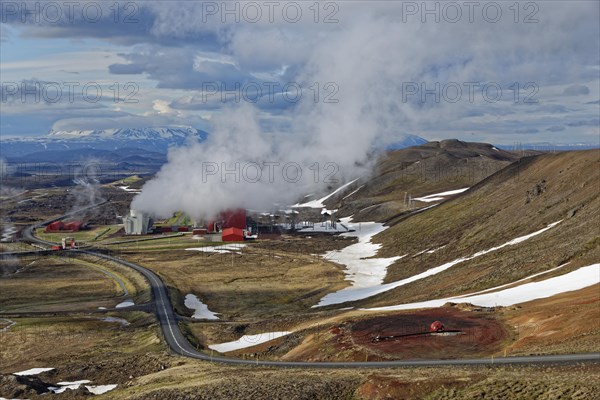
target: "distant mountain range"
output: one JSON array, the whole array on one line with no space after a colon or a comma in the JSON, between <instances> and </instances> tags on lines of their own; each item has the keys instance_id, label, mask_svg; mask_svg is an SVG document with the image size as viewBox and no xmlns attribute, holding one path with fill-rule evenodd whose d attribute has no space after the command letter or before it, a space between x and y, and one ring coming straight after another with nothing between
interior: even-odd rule
<instances>
[{"instance_id":1,"label":"distant mountain range","mask_svg":"<svg viewBox=\"0 0 600 400\"><path fill-rule=\"evenodd\" d=\"M168 126L160 127L94 130L71 130L67 131L51 130L46 136L3 139L0 157L10 162L69 162L93 159L114 162L123 161L141 163L145 159L155 163L161 163L167 160L165 156L170 147L182 145L191 140L203 141L208 137L208 133L189 126ZM379 148L387 150L394 150L424 144L428 141L416 135L402 134L396 137L396 142L382 144Z\"/></svg>"},{"instance_id":2,"label":"distant mountain range","mask_svg":"<svg viewBox=\"0 0 600 400\"><path fill-rule=\"evenodd\" d=\"M169 147L181 145L191 140L203 141L207 138L208 133L189 126L169 126L161 127L118 129L61 131L51 130L47 136L22 138L2 139L2 145L1 156L8 161L19 162L38 162L55 161L57 157L65 161L77 161L85 157L92 157L110 160L118 159L123 149L128 149L127 153L131 154L132 150L137 149L141 157L147 152L162 154L166 154Z\"/></svg>"},{"instance_id":3,"label":"distant mountain range","mask_svg":"<svg viewBox=\"0 0 600 400\"><path fill-rule=\"evenodd\" d=\"M532 150L548 152L559 151L582 150L598 148L600 144L586 143L561 143L539 142L534 143L517 143L510 145L499 145L496 147L503 149L513 151L517 151Z\"/></svg>"},{"instance_id":4,"label":"distant mountain range","mask_svg":"<svg viewBox=\"0 0 600 400\"><path fill-rule=\"evenodd\" d=\"M166 161L166 153L170 147L182 145L190 141L203 141L207 139L208 133L190 126L163 126L159 127L135 128L117 128L101 130L51 130L46 136L3 139L1 140L0 157L9 162L78 162L92 159L111 162L124 162L142 165L146 161L158 167ZM375 143L375 148L379 150L393 151L427 144L427 139L407 133L398 133L391 141ZM501 149L522 151L530 149L541 151L555 151L590 148L595 146L574 144L556 145L548 143L538 143L532 144L516 143L510 146L496 146Z\"/></svg>"},{"instance_id":5,"label":"distant mountain range","mask_svg":"<svg viewBox=\"0 0 600 400\"><path fill-rule=\"evenodd\" d=\"M62 131L51 130L47 136L50 139L67 139L71 140L75 139L88 140L159 140L172 142L175 141L184 141L191 137L195 137L202 140L206 139L207 133L191 127L181 127L177 126L175 127L132 128L126 129L86 130Z\"/></svg>"}]
</instances>

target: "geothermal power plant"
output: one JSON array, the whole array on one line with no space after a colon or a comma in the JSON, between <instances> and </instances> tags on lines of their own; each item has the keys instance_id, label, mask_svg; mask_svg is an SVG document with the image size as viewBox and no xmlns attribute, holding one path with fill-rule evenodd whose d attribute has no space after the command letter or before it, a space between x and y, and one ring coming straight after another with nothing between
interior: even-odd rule
<instances>
[{"instance_id":1,"label":"geothermal power plant","mask_svg":"<svg viewBox=\"0 0 600 400\"><path fill-rule=\"evenodd\" d=\"M129 214L123 217L123 223L125 235L143 235L181 233L189 233L195 237L204 239L208 241L239 242L246 240L256 239L260 235L265 238L277 236L282 233L336 233L352 231L351 229L339 221L334 212L328 210L318 213L313 210L308 210L302 213L295 210L285 210L273 213L252 211L240 208L221 211L216 216L205 221L185 223L172 223L164 222L155 224L151 215L146 212L130 209Z\"/></svg>"}]
</instances>

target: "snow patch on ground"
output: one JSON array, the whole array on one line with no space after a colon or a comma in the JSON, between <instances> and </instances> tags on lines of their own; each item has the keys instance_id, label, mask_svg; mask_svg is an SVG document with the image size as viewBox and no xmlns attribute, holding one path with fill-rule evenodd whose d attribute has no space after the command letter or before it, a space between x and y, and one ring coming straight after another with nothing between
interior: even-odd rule
<instances>
[{"instance_id":1,"label":"snow patch on ground","mask_svg":"<svg viewBox=\"0 0 600 400\"><path fill-rule=\"evenodd\" d=\"M58 387L48 387L49 390L55 394L59 394L64 392L67 390L76 390L83 384L89 383L92 381L86 380L79 380L81 381L67 382L59 382L57 383Z\"/></svg>"},{"instance_id":2,"label":"snow patch on ground","mask_svg":"<svg viewBox=\"0 0 600 400\"><path fill-rule=\"evenodd\" d=\"M516 284L533 278L542 275L549 273L564 267L571 262L567 262L567 263L560 265L557 267L531 275L513 282L490 288L486 289L480 291L465 295L457 296L460 297L469 296L477 294L492 292L510 286L516 285Z\"/></svg>"},{"instance_id":3,"label":"snow patch on ground","mask_svg":"<svg viewBox=\"0 0 600 400\"><path fill-rule=\"evenodd\" d=\"M432 254L441 249L447 246L445 246L446 245L430 250L425 251L429 254Z\"/></svg>"},{"instance_id":4,"label":"snow patch on ground","mask_svg":"<svg viewBox=\"0 0 600 400\"><path fill-rule=\"evenodd\" d=\"M16 325L16 322L9 319L4 318L0 318L0 320L4 321L9 325L7 325L1 329L0 328L0 332L4 332L6 331L13 326Z\"/></svg>"},{"instance_id":5,"label":"snow patch on ground","mask_svg":"<svg viewBox=\"0 0 600 400\"><path fill-rule=\"evenodd\" d=\"M122 325L122 326L126 326L130 325L129 321L125 320L127 319L116 317L106 317L102 319L102 321L112 323L112 322L116 322Z\"/></svg>"},{"instance_id":6,"label":"snow patch on ground","mask_svg":"<svg viewBox=\"0 0 600 400\"><path fill-rule=\"evenodd\" d=\"M95 395L103 394L116 388L118 386L115 384L105 385L84 385L91 382L90 380L78 380L80 381L66 382L58 382L56 387L47 387L52 393L57 394L63 393L69 390L77 390L82 384L91 393Z\"/></svg>"},{"instance_id":7,"label":"snow patch on ground","mask_svg":"<svg viewBox=\"0 0 600 400\"><path fill-rule=\"evenodd\" d=\"M141 193L141 191L142 190L138 189L129 188L129 186L118 186L118 188L128 192L135 193Z\"/></svg>"},{"instance_id":8,"label":"snow patch on ground","mask_svg":"<svg viewBox=\"0 0 600 400\"><path fill-rule=\"evenodd\" d=\"M134 306L135 304L132 300L128 299L116 305L115 308L122 308Z\"/></svg>"},{"instance_id":9,"label":"snow patch on ground","mask_svg":"<svg viewBox=\"0 0 600 400\"><path fill-rule=\"evenodd\" d=\"M92 382L89 380L78 380L80 381L66 382L59 382L56 384L62 386L73 385L78 385L90 383Z\"/></svg>"},{"instance_id":10,"label":"snow patch on ground","mask_svg":"<svg viewBox=\"0 0 600 400\"><path fill-rule=\"evenodd\" d=\"M114 389L119 385L116 384L111 384L107 385L87 385L85 386L88 391L96 395L98 395L106 393Z\"/></svg>"},{"instance_id":11,"label":"snow patch on ground","mask_svg":"<svg viewBox=\"0 0 600 400\"><path fill-rule=\"evenodd\" d=\"M282 331L278 332L268 332L259 334L251 335L244 335L239 339L235 341L218 344L210 345L208 347L213 350L224 353L244 348L250 347L267 342L271 341L280 337L288 335L293 332L287 331Z\"/></svg>"},{"instance_id":12,"label":"snow patch on ground","mask_svg":"<svg viewBox=\"0 0 600 400\"><path fill-rule=\"evenodd\" d=\"M54 368L32 368L27 370L13 373L13 375L22 376L28 376L37 375L44 372L50 371L56 369Z\"/></svg>"},{"instance_id":13,"label":"snow patch on ground","mask_svg":"<svg viewBox=\"0 0 600 400\"><path fill-rule=\"evenodd\" d=\"M364 186L365 185L361 185L361 186L349 194L343 197L342 200L344 200L353 195L363 188Z\"/></svg>"},{"instance_id":14,"label":"snow patch on ground","mask_svg":"<svg viewBox=\"0 0 600 400\"><path fill-rule=\"evenodd\" d=\"M207 305L201 302L198 297L193 294L187 294L185 297L184 304L186 307L194 311L192 318L199 319L216 320L220 319L219 318L216 313L209 310Z\"/></svg>"},{"instance_id":15,"label":"snow patch on ground","mask_svg":"<svg viewBox=\"0 0 600 400\"><path fill-rule=\"evenodd\" d=\"M457 194L464 192L470 188L463 188L461 189L454 190L433 194L417 198L413 198L413 200L415 200L423 202L431 202L443 200L444 198L445 197Z\"/></svg>"},{"instance_id":16,"label":"snow patch on ground","mask_svg":"<svg viewBox=\"0 0 600 400\"><path fill-rule=\"evenodd\" d=\"M365 309L371 311L390 311L440 307L449 302L458 303L470 303L476 305L485 307L504 306L509 306L530 301L549 297L563 293L578 290L600 283L600 264L592 264L592 265L580 268L576 270L563 275L536 282L531 282L499 291L476 294L481 292L459 296L406 304Z\"/></svg>"},{"instance_id":17,"label":"snow patch on ground","mask_svg":"<svg viewBox=\"0 0 600 400\"><path fill-rule=\"evenodd\" d=\"M324 296L317 305L312 307L318 307L362 299L362 293L373 288L380 287L386 275L388 266L405 256L385 258L368 258L375 256L382 245L371 242L372 237L388 228L382 224L374 222L362 222L355 226L356 231L344 233L340 236L357 237L359 242L346 247L340 250L331 251L323 257L327 260L346 265L346 279L351 282L352 286ZM342 222L348 223L351 218L343 218Z\"/></svg>"},{"instance_id":18,"label":"snow patch on ground","mask_svg":"<svg viewBox=\"0 0 600 400\"><path fill-rule=\"evenodd\" d=\"M195 248L188 248L184 250L191 251L200 251L204 252L223 253L229 253L241 250L244 247L248 245L237 242L236 244L231 244L215 246L207 246Z\"/></svg>"},{"instance_id":19,"label":"snow patch on ground","mask_svg":"<svg viewBox=\"0 0 600 400\"><path fill-rule=\"evenodd\" d=\"M322 208L326 207L324 204L325 201L337 193L343 190L358 180L359 179L355 179L343 185L331 193L319 199L303 203L298 203L290 207L299 208L303 207L312 208Z\"/></svg>"},{"instance_id":20,"label":"snow patch on ground","mask_svg":"<svg viewBox=\"0 0 600 400\"><path fill-rule=\"evenodd\" d=\"M506 247L521 243L550 229L563 221L561 220L530 234L515 238L501 245L487 249L466 257L456 259L413 276L394 282L382 284L389 265L404 256L385 259L361 259L367 254L374 255L380 246L369 243L363 243L359 236L359 243L331 253L337 256L330 261L342 263L348 266L347 270L355 272L359 278L359 283L352 286L327 295L313 308L328 305L364 299L428 277L444 271L458 264ZM372 260L376 260L374 269L366 263ZM373 273L372 279L363 275L366 271ZM371 226L374 231L384 228L380 223L381 227ZM368 241L372 236L378 232L368 237ZM356 232L345 234L352 235ZM375 247L367 247L368 244ZM350 248L355 247L355 251ZM341 253L342 256L336 255ZM382 261L386 260L387 264Z\"/></svg>"},{"instance_id":21,"label":"snow patch on ground","mask_svg":"<svg viewBox=\"0 0 600 400\"><path fill-rule=\"evenodd\" d=\"M430 251L430 249L428 248L426 249L421 251L417 253L413 256L413 258L425 253Z\"/></svg>"}]
</instances>

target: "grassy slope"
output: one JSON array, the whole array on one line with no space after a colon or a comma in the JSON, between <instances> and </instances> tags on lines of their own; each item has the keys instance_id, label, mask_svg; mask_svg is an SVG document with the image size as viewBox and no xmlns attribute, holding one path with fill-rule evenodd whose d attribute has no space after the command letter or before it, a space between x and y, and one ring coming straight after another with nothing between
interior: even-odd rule
<instances>
[{"instance_id":1,"label":"grassy slope","mask_svg":"<svg viewBox=\"0 0 600 400\"><path fill-rule=\"evenodd\" d=\"M525 159L508 167L473 187L467 192L432 209L404 220L374 238L384 244L378 256L409 255L390 267L385 281L390 282L407 277L444 263L506 242L514 238L531 233L561 219L562 223L551 230L530 240L457 265L439 274L389 292L368 301L369 305L385 305L462 293L510 282L570 261L570 265L556 274L565 273L571 269L598 261L600 254L600 242L598 228L600 204L599 193L600 163L598 150L552 154ZM527 194L542 180L546 180L546 191L526 202ZM434 249L442 246L447 246L432 254L414 255L426 249ZM569 217L570 210L577 210L574 216Z\"/></svg>"},{"instance_id":2,"label":"grassy slope","mask_svg":"<svg viewBox=\"0 0 600 400\"><path fill-rule=\"evenodd\" d=\"M119 289L112 279L98 271L64 259L45 258L47 259L20 260L19 272L3 276L0 282L0 310L7 311L19 311L46 310L54 308L79 308L89 306L87 303L112 298L119 294Z\"/></svg>"},{"instance_id":3,"label":"grassy slope","mask_svg":"<svg viewBox=\"0 0 600 400\"><path fill-rule=\"evenodd\" d=\"M543 234L524 242L457 265L439 274L359 302L357 306L381 306L429 299L470 292L515 281L529 275L569 262L560 270L542 276L533 280L546 279L598 261L600 254L599 212L600 208L599 190L600 176L598 150L545 155L524 159L476 185L463 195L448 201L428 211L403 220L375 238L384 245L378 256L409 255L389 268L386 281L390 282L410 276L455 259L473 254L543 228L550 223L563 219L559 225ZM492 316L502 321L513 334L506 347L507 354L541 354L598 351L600 334L599 284L586 289L499 310ZM545 181L545 189L536 195L528 195L541 181ZM427 249L434 249L445 246L432 254L414 255ZM354 315L340 319L363 319L366 315ZM337 354L335 359L345 359L351 355ZM317 343L316 348L328 347Z\"/></svg>"},{"instance_id":4,"label":"grassy slope","mask_svg":"<svg viewBox=\"0 0 600 400\"><path fill-rule=\"evenodd\" d=\"M290 252L283 249L265 249L257 242L257 249L252 243L241 252L220 254L172 249L168 252L131 249L122 254L125 258L137 261L160 274L170 287L177 288L175 297L178 301L188 293L196 293L213 311L223 313L221 317L225 319L237 318L250 319L257 316L267 317L282 313L295 313L309 308L325 292L338 290L347 285L343 280L340 267L312 255L312 251ZM180 311L186 315L190 312L176 302ZM191 239L187 247L199 247ZM340 244L331 244L334 248Z\"/></svg>"},{"instance_id":5,"label":"grassy slope","mask_svg":"<svg viewBox=\"0 0 600 400\"><path fill-rule=\"evenodd\" d=\"M593 398L600 388L598 381L590 378L600 373L598 366L559 366L480 368L427 368L357 371L311 371L235 368L166 356L158 343L157 328L148 316L132 317L124 311L116 315L128 318L134 326L122 329L115 323L110 331L104 327L106 323L92 320L18 320L18 325L3 335L2 372L6 373L35 366L54 366L60 368L56 380L92 379L96 383L120 383L119 388L107 396L111 398L208 398L213 399L278 398L286 399L317 398L371 399L382 398L543 398ZM482 284L503 283L555 265L570 258L574 267L598 260L598 151L549 155L522 162L517 180L514 168L496 175L459 198L397 224L377 238L387 245L382 254L403 254L447 244L444 250L390 267L390 281L529 233L566 216L568 211L582 204L578 212L547 235L505 252L499 252L452 269L453 273L418 283L375 299L379 304L420 297L423 290L429 296L461 292ZM266 258L250 255L248 264L235 264L241 268L227 270L231 260L227 258L215 265L205 256L181 251L176 254L161 252L140 252L135 255L145 266L151 257L155 269L177 281L179 290L207 291L245 304L255 287L264 287L263 274L283 273L284 281L267 283L279 287L284 282L303 293L309 292L308 283L322 266L300 254L293 263L280 248ZM556 344L553 334L580 350L564 332L548 333L554 327L566 326L570 332L590 340L587 332L579 329L583 321L598 321L598 286L578 292L524 305L521 309L507 310L506 319L525 328L533 321L543 329L517 343L513 352L532 353ZM18 330L41 321L60 335L22 335ZM240 269L245 272L240 286L231 291L214 285L228 275L238 278ZM525 205L526 193L541 179L546 179L548 190ZM341 273L326 268L321 271L319 287L340 281ZM79 336L63 336L61 329L74 329ZM272 297L254 300L271 308ZM215 282L207 282L205 274L214 275ZM317 266L309 271L297 264Z\"/></svg>"},{"instance_id":6,"label":"grassy slope","mask_svg":"<svg viewBox=\"0 0 600 400\"><path fill-rule=\"evenodd\" d=\"M113 307L125 298L124 293L119 283L112 276L117 276L121 280L128 292L127 298L133 299L139 304L150 300L150 290L144 278L138 273L118 264L102 262L90 256L81 258L33 257L0 261L0 311L20 312L39 311L72 311L95 310L98 306ZM101 273L104 271L110 274Z\"/></svg>"},{"instance_id":7,"label":"grassy slope","mask_svg":"<svg viewBox=\"0 0 600 400\"><path fill-rule=\"evenodd\" d=\"M562 366L506 367L490 368L486 367L468 368L459 367L447 368L420 368L385 370L311 370L252 368L230 368L206 363L200 364L188 361L172 368L136 379L131 386L112 393L114 399L208 399L212 400L261 399L284 399L289 400L312 399L332 400L418 399L524 399L557 399L559 394L565 398L592 399L600 386L596 380L589 379L589 375L598 375L598 366Z\"/></svg>"},{"instance_id":8,"label":"grassy slope","mask_svg":"<svg viewBox=\"0 0 600 400\"><path fill-rule=\"evenodd\" d=\"M447 140L439 142L432 142L419 146L387 153L377 164L372 176L360 183L356 184L338 196L331 199L325 204L332 209L339 208L342 216L353 215L355 221L382 221L408 210L407 206L404 202L405 193L413 197L417 197L471 186L518 159L518 155L502 150L494 150L492 145L480 143L470 143L453 140ZM356 193L343 199L360 185L364 185Z\"/></svg>"}]
</instances>

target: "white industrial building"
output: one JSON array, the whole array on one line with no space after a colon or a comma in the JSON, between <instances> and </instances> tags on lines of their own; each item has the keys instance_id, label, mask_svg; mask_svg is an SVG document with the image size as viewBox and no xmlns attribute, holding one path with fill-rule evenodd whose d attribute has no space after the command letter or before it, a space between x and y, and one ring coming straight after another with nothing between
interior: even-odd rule
<instances>
[{"instance_id":1,"label":"white industrial building","mask_svg":"<svg viewBox=\"0 0 600 400\"><path fill-rule=\"evenodd\" d=\"M152 226L153 222L149 215L145 213L131 209L128 216L123 217L123 222L126 235L140 235L145 234L149 232Z\"/></svg>"}]
</instances>

